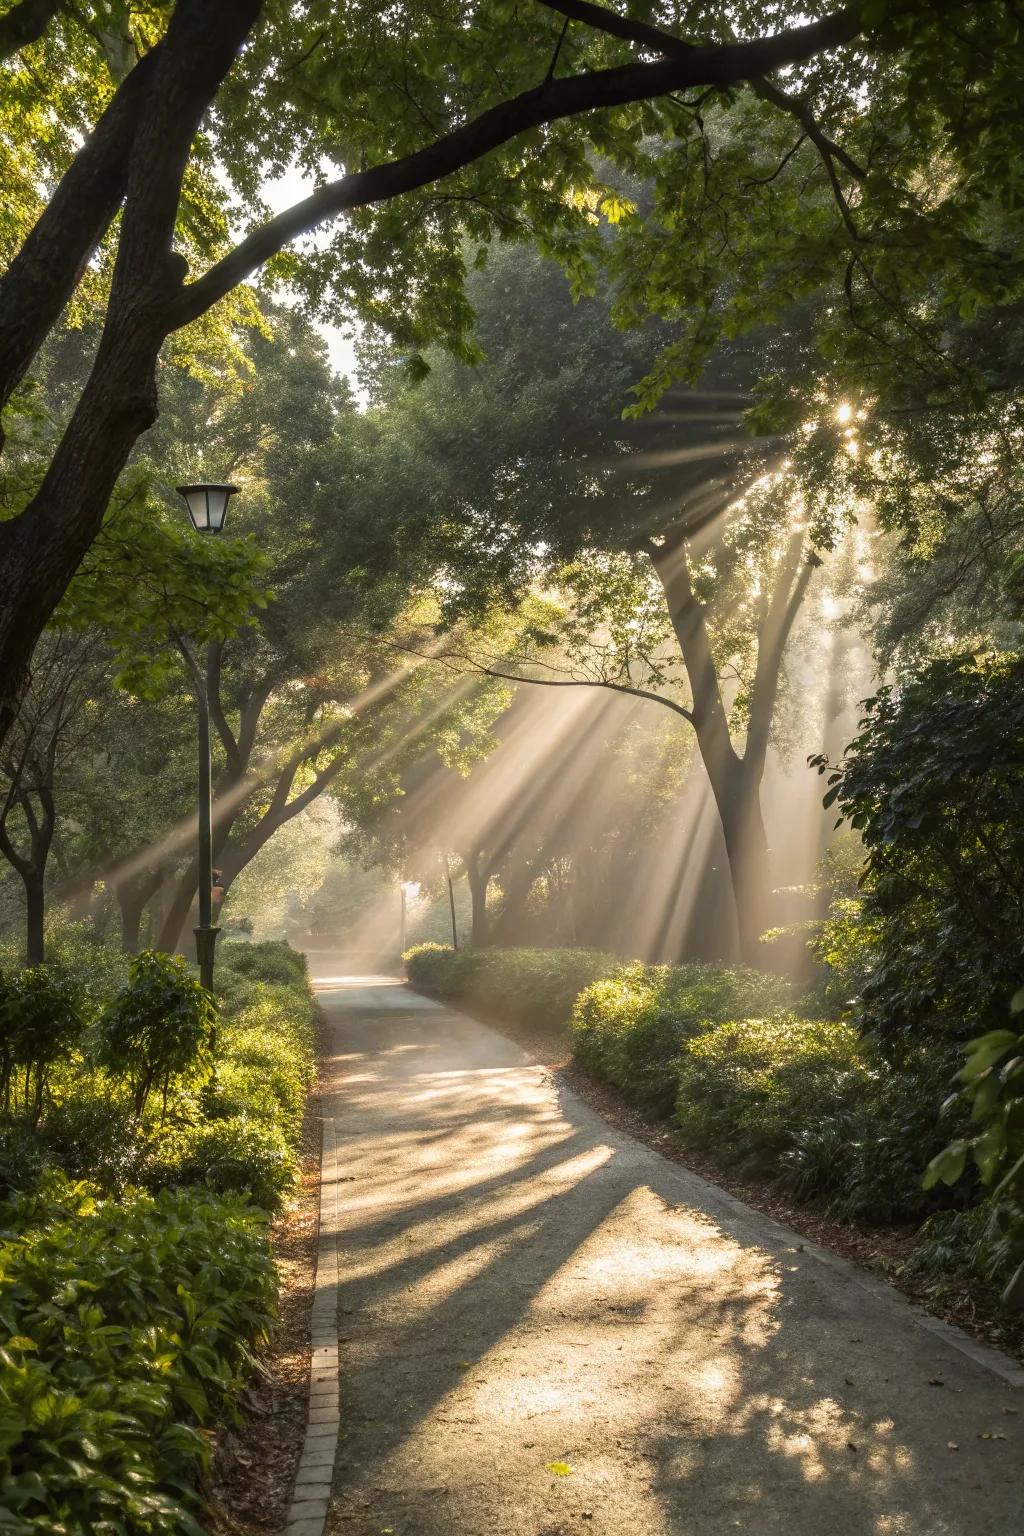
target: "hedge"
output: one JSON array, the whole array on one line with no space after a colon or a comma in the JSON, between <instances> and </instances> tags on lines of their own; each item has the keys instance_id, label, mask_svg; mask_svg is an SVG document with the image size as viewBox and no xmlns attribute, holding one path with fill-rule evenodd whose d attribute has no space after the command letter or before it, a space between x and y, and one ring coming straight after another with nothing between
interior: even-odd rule
<instances>
[{"instance_id":1,"label":"hedge","mask_svg":"<svg viewBox=\"0 0 1024 1536\"><path fill-rule=\"evenodd\" d=\"M160 956L144 957L129 976L100 951L92 974L89 950L77 943L72 964L58 964L26 983L11 975L5 984L12 1030L49 990L64 1004L70 977L87 1005L63 1060L47 1064L41 1111L35 1114L35 1092L0 1122L0 1176L10 1193L0 1208L0 1329L7 1341L0 1353L0 1530L60 1536L128 1532L144 1536L198 1536L201 1480L209 1459L208 1427L232 1413L236 1391L273 1315L276 1283L266 1219L295 1181L305 1103L314 1076L314 1009L303 957L278 944L224 948L217 964L220 1007L212 1059L208 1041L144 1102L132 1082L133 1064L110 1053L111 1020L142 1019L124 1050L151 1034L145 1000L191 1026L189 973Z\"/></svg>"},{"instance_id":2,"label":"hedge","mask_svg":"<svg viewBox=\"0 0 1024 1536\"><path fill-rule=\"evenodd\" d=\"M714 1024L756 1011L777 1008L791 999L791 987L783 979L749 969L707 964L690 964L676 967L633 964L591 986L580 994L571 1016L571 1034L574 1054L590 1071L618 1086L629 1100L659 1115L667 1114L676 1100L678 1062L688 1041Z\"/></svg>"},{"instance_id":3,"label":"hedge","mask_svg":"<svg viewBox=\"0 0 1024 1536\"><path fill-rule=\"evenodd\" d=\"M422 944L407 951L403 957L409 981L420 990L442 999L464 1002L498 1020L566 1026L576 999L582 990L623 963L611 955L595 950L472 948L456 950L438 944Z\"/></svg>"}]
</instances>

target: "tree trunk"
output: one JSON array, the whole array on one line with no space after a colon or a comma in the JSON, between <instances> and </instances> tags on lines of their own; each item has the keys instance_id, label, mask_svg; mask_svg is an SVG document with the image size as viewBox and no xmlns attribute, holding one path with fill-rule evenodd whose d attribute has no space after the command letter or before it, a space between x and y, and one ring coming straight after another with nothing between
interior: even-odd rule
<instances>
[{"instance_id":1,"label":"tree trunk","mask_svg":"<svg viewBox=\"0 0 1024 1536\"><path fill-rule=\"evenodd\" d=\"M715 790L729 866L740 954L746 965L759 967L765 964L765 953L759 939L771 922L771 892L769 876L767 839L761 812L759 792L760 777L745 771L741 762L721 795Z\"/></svg>"},{"instance_id":2,"label":"tree trunk","mask_svg":"<svg viewBox=\"0 0 1024 1536\"><path fill-rule=\"evenodd\" d=\"M41 873L34 872L23 876L26 900L26 959L29 966L41 965L44 961L45 955L44 923L45 909L44 880Z\"/></svg>"},{"instance_id":3,"label":"tree trunk","mask_svg":"<svg viewBox=\"0 0 1024 1536\"><path fill-rule=\"evenodd\" d=\"M487 909L487 893L490 875L489 869L482 866L482 854L463 855L471 897L471 925L470 944L475 947L487 945L489 937L489 923Z\"/></svg>"},{"instance_id":4,"label":"tree trunk","mask_svg":"<svg viewBox=\"0 0 1024 1536\"><path fill-rule=\"evenodd\" d=\"M523 926L526 904L537 877L535 864L524 862L506 879L502 875L502 908L493 926L492 941L500 945L513 945L524 940Z\"/></svg>"}]
</instances>

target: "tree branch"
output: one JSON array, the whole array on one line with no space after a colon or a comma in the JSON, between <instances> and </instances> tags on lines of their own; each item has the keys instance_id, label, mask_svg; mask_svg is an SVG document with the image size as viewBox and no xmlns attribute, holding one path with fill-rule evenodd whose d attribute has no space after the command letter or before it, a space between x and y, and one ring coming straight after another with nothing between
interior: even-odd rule
<instances>
[{"instance_id":1,"label":"tree branch","mask_svg":"<svg viewBox=\"0 0 1024 1536\"><path fill-rule=\"evenodd\" d=\"M64 0L22 0L0 19L0 60L5 60L42 37L52 19L63 6Z\"/></svg>"},{"instance_id":2,"label":"tree branch","mask_svg":"<svg viewBox=\"0 0 1024 1536\"><path fill-rule=\"evenodd\" d=\"M89 260L111 222L124 196L130 153L141 112L154 79L164 44L158 44L143 58L114 95L0 281L0 409L6 404L74 290Z\"/></svg>"},{"instance_id":3,"label":"tree branch","mask_svg":"<svg viewBox=\"0 0 1024 1536\"><path fill-rule=\"evenodd\" d=\"M801 566L799 559L803 543L802 535L796 533L792 540L758 639L758 652L751 698L747 739L743 762L762 765L766 754L779 685L782 658L813 573L822 563L821 558L811 549Z\"/></svg>"},{"instance_id":4,"label":"tree branch","mask_svg":"<svg viewBox=\"0 0 1024 1536\"><path fill-rule=\"evenodd\" d=\"M435 656L423 656L427 660L437 661L452 660L466 663L482 675L534 686L603 688L661 704L675 712L691 724L695 721L692 712L674 700L650 690L605 679L559 679L534 677L511 673L487 665L466 654L445 651ZM425 655L411 650L410 654Z\"/></svg>"},{"instance_id":5,"label":"tree branch","mask_svg":"<svg viewBox=\"0 0 1024 1536\"><path fill-rule=\"evenodd\" d=\"M537 0L545 7L606 33L655 49L664 56L681 59L691 56L696 46L661 29L617 14L586 0ZM760 75L748 79L747 83L755 93L795 118L828 165L835 158L858 180L864 180L867 173L842 147L824 134L810 110L799 98L785 92L769 80ZM834 41L850 41L858 29Z\"/></svg>"},{"instance_id":6,"label":"tree branch","mask_svg":"<svg viewBox=\"0 0 1024 1536\"><path fill-rule=\"evenodd\" d=\"M224 710L221 694L221 668L223 641L211 641L207 647L206 688L210 717L213 722L225 752L229 773L234 777L240 776L245 766L240 753L239 744L232 731Z\"/></svg>"},{"instance_id":7,"label":"tree branch","mask_svg":"<svg viewBox=\"0 0 1024 1536\"><path fill-rule=\"evenodd\" d=\"M646 100L696 85L727 86L748 82L777 67L800 62L857 36L862 27L859 7L851 6L820 20L763 39L725 44L693 45L678 43L671 58L599 70L542 84L492 108L413 154L334 180L257 229L200 278L185 287L173 308L172 328L179 328L195 320L292 240L341 213L391 199L437 181L492 152L529 129L595 110ZM578 0L557 0L563 13ZM602 17L611 14L592 7Z\"/></svg>"}]
</instances>

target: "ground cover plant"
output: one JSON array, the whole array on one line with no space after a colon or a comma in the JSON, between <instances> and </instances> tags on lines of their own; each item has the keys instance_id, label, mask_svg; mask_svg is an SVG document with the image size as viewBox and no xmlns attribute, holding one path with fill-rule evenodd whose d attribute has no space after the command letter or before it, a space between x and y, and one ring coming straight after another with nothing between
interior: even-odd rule
<instances>
[{"instance_id":1,"label":"ground cover plant","mask_svg":"<svg viewBox=\"0 0 1024 1536\"><path fill-rule=\"evenodd\" d=\"M119 965L98 945L92 966L80 935L72 936L73 968L90 983L71 990L56 943L52 967L4 971L0 996L0 1047L8 1073L0 1152L0 1503L11 1532L142 1532L160 1536L199 1532L212 1426L233 1413L235 1395L271 1325L277 1286L266 1224L294 1181L305 1102L314 1072L314 1018L303 958L281 944L223 947L218 1013L181 960L147 952ZM44 1057L29 1044L48 998L57 1012L61 1050L48 1046Z\"/></svg>"}]
</instances>

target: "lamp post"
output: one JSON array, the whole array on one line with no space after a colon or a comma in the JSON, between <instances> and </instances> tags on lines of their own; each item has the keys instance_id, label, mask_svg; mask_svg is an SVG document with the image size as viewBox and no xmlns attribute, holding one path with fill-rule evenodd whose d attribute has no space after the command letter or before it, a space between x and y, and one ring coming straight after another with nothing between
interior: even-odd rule
<instances>
[{"instance_id":1,"label":"lamp post","mask_svg":"<svg viewBox=\"0 0 1024 1536\"><path fill-rule=\"evenodd\" d=\"M220 929L213 924L212 773L209 703L205 674L193 660L192 667L198 710L198 926L194 929L201 985L212 993L216 939ZM198 533L219 533L223 528L229 500L238 488L231 485L202 483L177 487L186 503L193 526Z\"/></svg>"}]
</instances>

